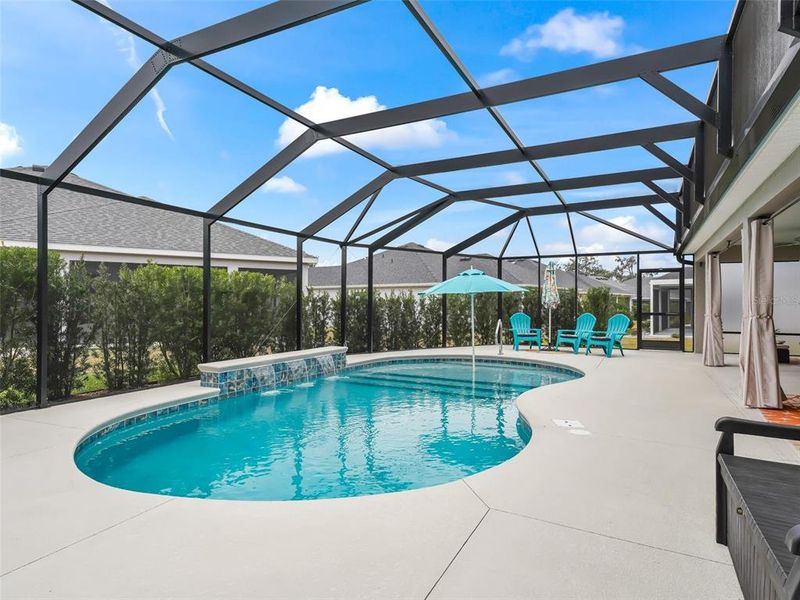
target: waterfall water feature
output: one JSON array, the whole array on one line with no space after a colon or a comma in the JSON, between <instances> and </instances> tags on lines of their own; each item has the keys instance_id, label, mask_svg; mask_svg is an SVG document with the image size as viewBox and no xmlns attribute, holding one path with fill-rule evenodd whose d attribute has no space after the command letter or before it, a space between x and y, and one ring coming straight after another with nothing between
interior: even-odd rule
<instances>
[{"instance_id":1,"label":"waterfall water feature","mask_svg":"<svg viewBox=\"0 0 800 600\"><path fill-rule=\"evenodd\" d=\"M321 372L324 376L335 375L336 373L336 368L334 360L332 355L328 354L316 357L316 361L318 362Z\"/></svg>"},{"instance_id":2,"label":"waterfall water feature","mask_svg":"<svg viewBox=\"0 0 800 600\"><path fill-rule=\"evenodd\" d=\"M291 381L300 383L295 383L295 387L312 387L314 384L310 380L310 375L305 360L301 359L298 360L287 362L287 366L291 375Z\"/></svg>"}]
</instances>

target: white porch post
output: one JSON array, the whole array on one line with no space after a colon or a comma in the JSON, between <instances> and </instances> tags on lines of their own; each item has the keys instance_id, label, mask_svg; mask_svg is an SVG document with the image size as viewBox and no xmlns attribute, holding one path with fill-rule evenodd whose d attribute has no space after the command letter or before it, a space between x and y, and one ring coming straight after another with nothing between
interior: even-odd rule
<instances>
[{"instance_id":1,"label":"white porch post","mask_svg":"<svg viewBox=\"0 0 800 600\"><path fill-rule=\"evenodd\" d=\"M772 222L759 219L743 223L742 236L743 283L743 307L739 363L742 376L742 393L744 402L748 407L771 408L781 408L785 397L780 386L773 316L773 300L774 274L773 255L774 251Z\"/></svg>"},{"instance_id":2,"label":"white porch post","mask_svg":"<svg viewBox=\"0 0 800 600\"><path fill-rule=\"evenodd\" d=\"M721 271L718 253L708 253L705 259L705 282L704 299L705 309L703 335L703 358L704 366L725 366L721 313Z\"/></svg>"}]
</instances>

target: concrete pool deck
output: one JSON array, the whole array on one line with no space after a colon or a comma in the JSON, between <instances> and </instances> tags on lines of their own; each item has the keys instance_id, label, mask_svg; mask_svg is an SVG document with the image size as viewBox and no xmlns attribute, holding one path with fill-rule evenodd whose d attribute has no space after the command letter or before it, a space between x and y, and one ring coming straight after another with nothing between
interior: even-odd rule
<instances>
[{"instance_id":1,"label":"concrete pool deck","mask_svg":"<svg viewBox=\"0 0 800 600\"><path fill-rule=\"evenodd\" d=\"M3 598L571 598L736 598L741 596L726 548L714 543L714 420L726 415L763 419L758 412L742 408L736 392L737 368L705 369L698 355L659 351L626 352L625 358L505 350L505 357L523 357L575 367L587 373L584 378L531 391L519 397L520 410L533 426L533 440L519 455L499 466L460 481L412 491L366 497L294 502L243 502L154 496L107 487L80 474L71 457L76 443L91 429L118 415L202 392L198 384L182 384L0 417L2 440L2 530L0 594ZM800 464L799 452L787 442L738 437L737 453ZM551 419L579 419L591 435L574 435ZM388 354L380 356L427 354L469 355L465 348ZM497 347L483 347L477 353L496 357ZM375 356L350 356L351 364Z\"/></svg>"}]
</instances>

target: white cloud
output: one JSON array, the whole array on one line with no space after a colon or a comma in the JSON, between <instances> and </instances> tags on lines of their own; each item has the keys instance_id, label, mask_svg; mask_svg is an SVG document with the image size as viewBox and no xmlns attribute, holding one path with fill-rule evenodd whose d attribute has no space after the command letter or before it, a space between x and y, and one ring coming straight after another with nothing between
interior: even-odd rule
<instances>
[{"instance_id":1,"label":"white cloud","mask_svg":"<svg viewBox=\"0 0 800 600\"><path fill-rule=\"evenodd\" d=\"M592 223L575 228L575 237L579 253L622 252L648 247L647 243L639 240L635 237L600 223ZM606 219L612 223L668 245L672 243L672 234L657 222L639 222L634 215L625 215ZM543 253L554 254L570 254L574 251L572 245L568 240L541 244L540 249ZM613 265L613 257L603 257L599 260L605 266Z\"/></svg>"},{"instance_id":2,"label":"white cloud","mask_svg":"<svg viewBox=\"0 0 800 600\"><path fill-rule=\"evenodd\" d=\"M142 64L137 52L134 38L132 34L117 27L109 23L103 19L99 19L108 26L114 36L117 49L124 57L127 64L133 71L137 71ZM165 119L166 106L156 87L150 91L149 95L155 105L156 117L159 126L170 139L175 139ZM110 8L112 8L108 0L100 0L101 3Z\"/></svg>"},{"instance_id":3,"label":"white cloud","mask_svg":"<svg viewBox=\"0 0 800 600\"><path fill-rule=\"evenodd\" d=\"M435 238L431 238L426 241L424 245L430 249L437 251L443 251L448 249L454 245L454 243L441 240Z\"/></svg>"},{"instance_id":4,"label":"white cloud","mask_svg":"<svg viewBox=\"0 0 800 600\"><path fill-rule=\"evenodd\" d=\"M573 248L571 243L565 242L552 242L540 245L540 250L543 250L545 254L569 254L573 253Z\"/></svg>"},{"instance_id":5,"label":"white cloud","mask_svg":"<svg viewBox=\"0 0 800 600\"><path fill-rule=\"evenodd\" d=\"M504 84L517 78L517 74L513 68L502 68L501 69L484 74L478 78L479 82L482 86L490 86Z\"/></svg>"},{"instance_id":6,"label":"white cloud","mask_svg":"<svg viewBox=\"0 0 800 600\"><path fill-rule=\"evenodd\" d=\"M168 136L171 139L175 139L165 119L164 114L167 111L166 106L161 97L157 89L153 88L150 95L153 100L156 107L156 117L161 128Z\"/></svg>"},{"instance_id":7,"label":"white cloud","mask_svg":"<svg viewBox=\"0 0 800 600\"><path fill-rule=\"evenodd\" d=\"M598 249L593 251L601 251L605 249L605 245L611 243L626 243L630 242L639 243L634 237L601 223L594 223L580 228L576 236L578 240L586 241L595 246L599 245ZM654 223L638 223L636 217L631 215L626 215L606 219L611 223L653 239L667 243L671 241L670 236L666 229ZM613 251L616 248L608 248Z\"/></svg>"},{"instance_id":8,"label":"white cloud","mask_svg":"<svg viewBox=\"0 0 800 600\"><path fill-rule=\"evenodd\" d=\"M300 193L305 192L307 188L303 185L295 181L290 176L276 176L266 182L261 189L266 192L287 193Z\"/></svg>"},{"instance_id":9,"label":"white cloud","mask_svg":"<svg viewBox=\"0 0 800 600\"><path fill-rule=\"evenodd\" d=\"M0 159L18 154L22 151L22 141L16 130L16 128L6 123L0 122Z\"/></svg>"},{"instance_id":10,"label":"white cloud","mask_svg":"<svg viewBox=\"0 0 800 600\"><path fill-rule=\"evenodd\" d=\"M498 174L500 180L503 184L508 185L515 185L527 183L530 181L524 175L518 171L511 171L503 171Z\"/></svg>"},{"instance_id":11,"label":"white cloud","mask_svg":"<svg viewBox=\"0 0 800 600\"><path fill-rule=\"evenodd\" d=\"M446 140L455 138L455 134L448 129L446 123L438 118L347 136L349 140L361 147L391 149L427 147L440 147ZM375 96L364 96L353 99L341 94L337 88L328 88L324 86L317 86L307 102L295 109L300 114L317 123L329 121L386 109ZM305 131L306 127L288 118L281 124L276 142L277 147L285 147ZM314 144L302 157L312 157L345 151L343 147L331 140L325 140Z\"/></svg>"},{"instance_id":12,"label":"white cloud","mask_svg":"<svg viewBox=\"0 0 800 600\"><path fill-rule=\"evenodd\" d=\"M501 49L500 54L515 57L521 60L530 60L538 49L544 48L571 54L586 52L597 58L608 58L621 54L624 47L621 36L626 23L622 17L610 15L607 11L584 14L577 14L573 8L567 8L560 11L543 24L535 24L528 27L523 34L513 39Z\"/></svg>"}]
</instances>

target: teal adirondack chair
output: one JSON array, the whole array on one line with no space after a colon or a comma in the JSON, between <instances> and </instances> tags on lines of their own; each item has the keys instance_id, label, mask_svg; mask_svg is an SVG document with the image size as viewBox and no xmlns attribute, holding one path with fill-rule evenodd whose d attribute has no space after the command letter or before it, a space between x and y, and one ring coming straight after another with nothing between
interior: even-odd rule
<instances>
[{"instance_id":1,"label":"teal adirondack chair","mask_svg":"<svg viewBox=\"0 0 800 600\"><path fill-rule=\"evenodd\" d=\"M531 317L524 313L519 312L514 314L510 318L510 323L513 336L513 344L514 350L519 350L520 343L529 343L531 350L534 344L541 350L541 328L531 328Z\"/></svg>"},{"instance_id":2,"label":"teal adirondack chair","mask_svg":"<svg viewBox=\"0 0 800 600\"><path fill-rule=\"evenodd\" d=\"M598 346L604 349L607 357L611 357L613 348L616 346L624 357L621 341L630 326L631 321L625 314L616 314L608 320L607 328L605 332L593 332L586 342L586 354L588 355L592 346Z\"/></svg>"},{"instance_id":3,"label":"teal adirondack chair","mask_svg":"<svg viewBox=\"0 0 800 600\"><path fill-rule=\"evenodd\" d=\"M596 317L590 313L583 313L577 318L575 329L568 330L566 329L558 329L555 347L557 349L563 344L570 346L574 353L578 353L581 343L585 341L592 335L594 327L596 323Z\"/></svg>"}]
</instances>

